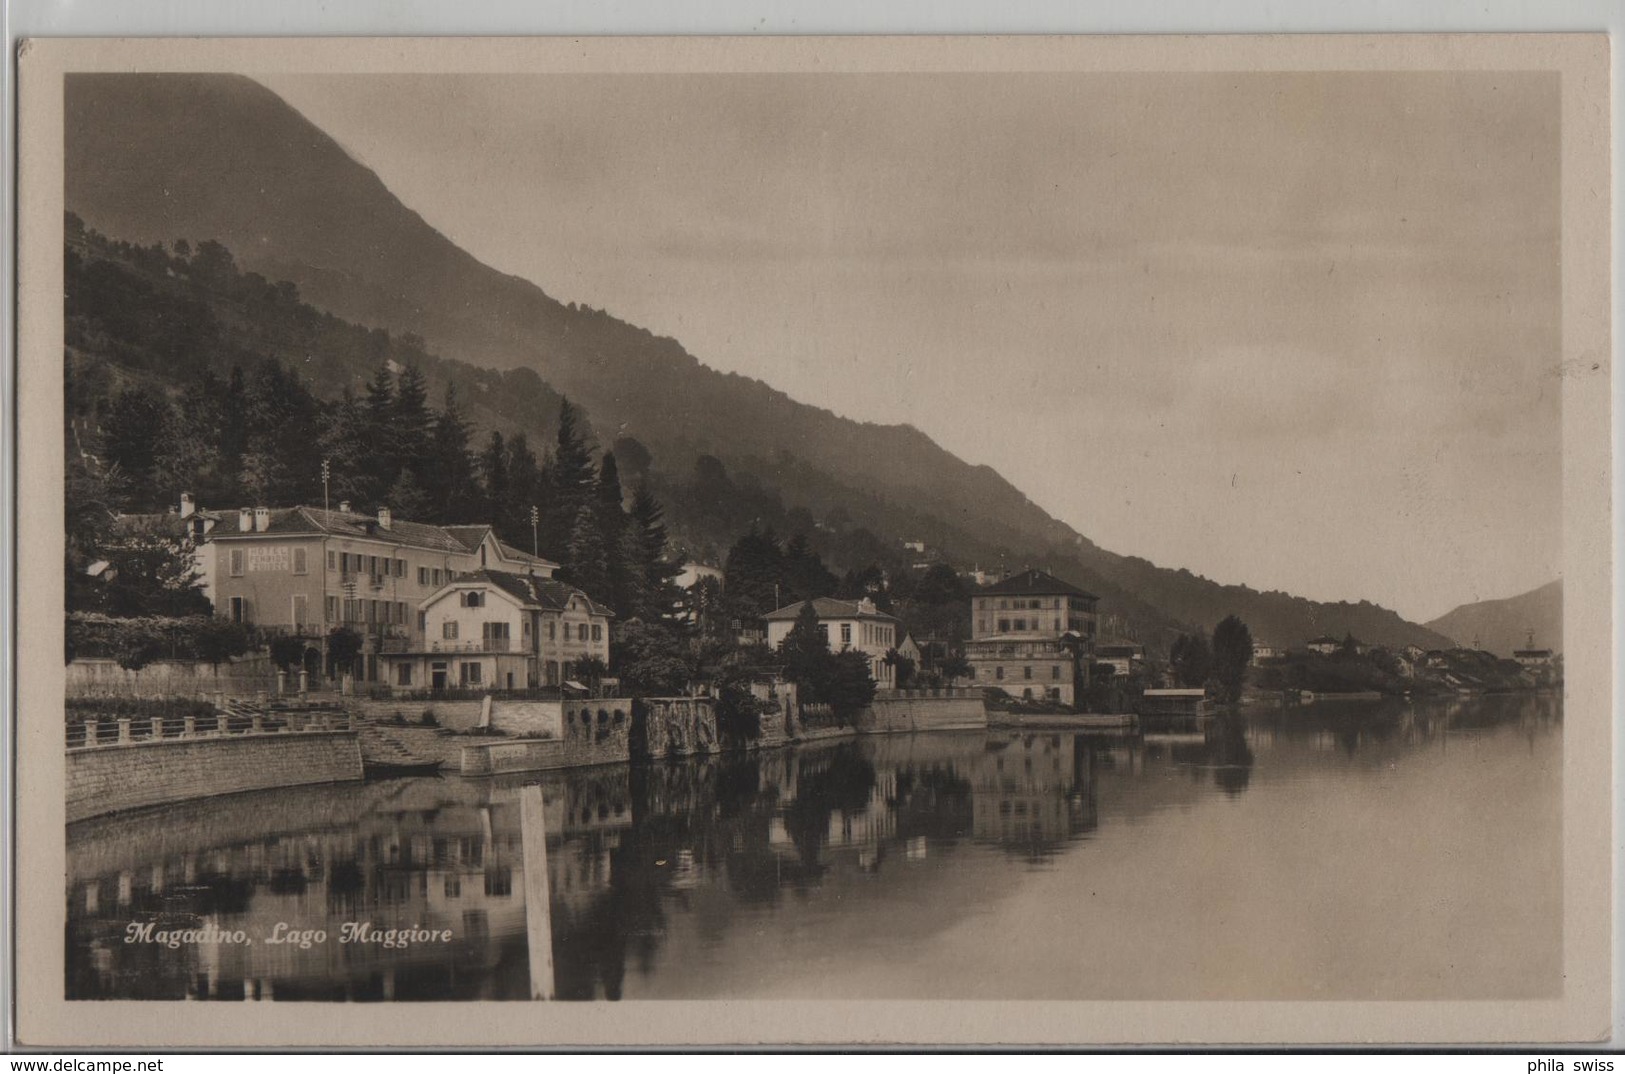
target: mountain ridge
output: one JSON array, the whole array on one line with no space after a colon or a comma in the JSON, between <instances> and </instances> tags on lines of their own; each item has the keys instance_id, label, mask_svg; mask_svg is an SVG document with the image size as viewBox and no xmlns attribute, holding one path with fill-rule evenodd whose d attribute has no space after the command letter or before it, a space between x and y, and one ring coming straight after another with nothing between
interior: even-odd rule
<instances>
[{"instance_id":1,"label":"mountain ridge","mask_svg":"<svg viewBox=\"0 0 1625 1074\"><path fill-rule=\"evenodd\" d=\"M1563 651L1563 585L1560 579L1512 597L1480 601L1461 605L1426 624L1428 628L1450 637L1461 647L1481 647L1500 656L1507 656L1531 643L1530 632L1534 647Z\"/></svg>"},{"instance_id":2,"label":"mountain ridge","mask_svg":"<svg viewBox=\"0 0 1625 1074\"><path fill-rule=\"evenodd\" d=\"M1154 645L1186 626L1207 628L1232 611L1254 625L1254 635L1287 644L1320 633L1352 633L1372 641L1439 645L1439 634L1367 602L1326 603L1223 584L1104 550L1049 514L991 467L957 458L915 426L854 421L800 402L759 379L708 368L678 343L586 305L560 303L528 280L485 266L393 196L380 178L268 89L240 75L70 75L67 84L67 206L100 231L137 243L216 239L231 248L245 267L294 283L308 302L345 320L418 336L439 355L494 369L531 368L553 389L584 405L604 444L625 433L645 443L669 474L680 477L694 460L713 454L735 474L780 490L784 502L821 514L844 508L854 492L865 500L870 521L914 519L929 532L895 537L922 538L961 562L1045 563L1100 595Z\"/></svg>"}]
</instances>

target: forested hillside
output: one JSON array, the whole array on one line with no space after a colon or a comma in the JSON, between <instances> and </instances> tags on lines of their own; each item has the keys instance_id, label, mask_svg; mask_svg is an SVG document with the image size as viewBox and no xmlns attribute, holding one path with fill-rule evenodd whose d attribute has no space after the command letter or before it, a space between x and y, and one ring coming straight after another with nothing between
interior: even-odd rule
<instances>
[{"instance_id":1,"label":"forested hillside","mask_svg":"<svg viewBox=\"0 0 1625 1074\"><path fill-rule=\"evenodd\" d=\"M554 391L582 405L600 443L635 438L652 460L649 480L669 503L674 531L713 558L742 524L793 531L809 517L823 523L809 539L834 542L866 530L886 546L919 539L960 565L1042 566L1101 595L1106 609L1151 645L1164 645L1182 624L1208 628L1229 613L1242 615L1260 636L1284 645L1324 632L1390 643L1441 644L1442 637L1374 605L1320 603L1218 583L1105 551L1048 514L990 468L958 460L915 428L855 422L793 400L766 383L709 369L677 343L588 306L560 303L531 283L490 269L438 233L341 147L265 88L241 76L75 75L66 82L68 206L95 228L141 244L212 241L232 250L253 273L276 295L302 294L312 307L386 336L376 345L418 350L504 372L471 372L460 402L474 425L544 440ZM281 357L323 393L363 386L380 354L357 363L351 350L314 345L291 342ZM429 398L439 400L445 372L424 353L422 364ZM229 327L248 310L236 299L218 318Z\"/></svg>"},{"instance_id":2,"label":"forested hillside","mask_svg":"<svg viewBox=\"0 0 1625 1074\"><path fill-rule=\"evenodd\" d=\"M323 462L328 462L328 499L365 507L388 502L400 516L434 522L492 521L513 543L530 546L530 506L538 507L541 548L562 558L572 523L546 480L558 446L562 397L530 370L492 371L435 356L418 337L356 326L306 304L292 284L241 270L229 249L212 240L140 246L107 238L69 214L65 258L67 405L71 449L118 464L122 510L162 511L186 490L207 507L321 502ZM715 456L701 455L684 471L672 472L635 437L595 438L589 416L576 409L578 434L591 452L611 452L627 489L642 485L667 503L677 553L721 564L731 544L751 529L804 536L839 569L903 568L902 534L938 534L931 521L829 480L788 457L734 474ZM784 498L763 472L819 484L822 497L842 505L820 516ZM900 518L907 528L877 532L857 522Z\"/></svg>"}]
</instances>

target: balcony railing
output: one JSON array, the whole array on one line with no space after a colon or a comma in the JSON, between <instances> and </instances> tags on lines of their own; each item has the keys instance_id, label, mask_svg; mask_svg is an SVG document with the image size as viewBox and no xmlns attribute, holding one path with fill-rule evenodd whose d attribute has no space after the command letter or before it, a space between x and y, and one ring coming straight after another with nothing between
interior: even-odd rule
<instances>
[{"instance_id":1,"label":"balcony railing","mask_svg":"<svg viewBox=\"0 0 1625 1074\"><path fill-rule=\"evenodd\" d=\"M328 731L347 731L351 729L349 713L341 710L317 709L290 711L279 710L251 711L239 708L210 715L111 717L71 720L66 725L66 748L73 749L102 745L229 736Z\"/></svg>"},{"instance_id":2,"label":"balcony railing","mask_svg":"<svg viewBox=\"0 0 1625 1074\"><path fill-rule=\"evenodd\" d=\"M486 639L452 640L432 640L427 642L418 650L434 654L443 654L507 653L515 650L511 638L490 638Z\"/></svg>"}]
</instances>

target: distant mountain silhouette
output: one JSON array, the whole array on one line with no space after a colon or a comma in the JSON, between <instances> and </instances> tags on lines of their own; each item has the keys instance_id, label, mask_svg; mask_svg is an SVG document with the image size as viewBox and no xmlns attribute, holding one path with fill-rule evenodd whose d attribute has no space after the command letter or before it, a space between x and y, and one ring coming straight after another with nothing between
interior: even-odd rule
<instances>
[{"instance_id":1,"label":"distant mountain silhouette","mask_svg":"<svg viewBox=\"0 0 1625 1074\"><path fill-rule=\"evenodd\" d=\"M534 369L549 386L584 405L603 444L628 434L647 446L666 475L686 476L702 455L716 456L734 474L823 519L835 511L887 538L924 540L960 563L1041 565L1103 596L1105 608L1155 646L1187 624L1209 629L1227 613L1245 618L1256 637L1287 645L1324 632L1380 642L1441 645L1441 637L1371 603L1327 604L1215 582L1102 550L1035 504L992 469L959 460L912 426L855 422L794 400L759 380L709 369L669 338L659 337L597 309L561 304L530 282L489 268L452 243L392 195L379 178L268 89L240 75L83 74L66 79L66 204L95 230L136 243L215 239L230 248L244 267L295 284L308 302L352 322L420 336L433 353L481 366ZM553 416L536 415L537 431Z\"/></svg>"},{"instance_id":2,"label":"distant mountain silhouette","mask_svg":"<svg viewBox=\"0 0 1625 1074\"><path fill-rule=\"evenodd\" d=\"M1532 632L1535 647L1563 651L1563 591L1561 579L1517 596L1462 605L1427 624L1429 628L1447 636L1463 647L1477 646L1501 656L1510 656L1513 651L1527 646Z\"/></svg>"}]
</instances>

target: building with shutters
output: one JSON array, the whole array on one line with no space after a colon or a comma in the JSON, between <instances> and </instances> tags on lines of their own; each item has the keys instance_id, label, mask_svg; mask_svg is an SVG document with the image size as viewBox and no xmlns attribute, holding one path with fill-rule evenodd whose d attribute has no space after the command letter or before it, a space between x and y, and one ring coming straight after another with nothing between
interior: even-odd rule
<instances>
[{"instance_id":1,"label":"building with shutters","mask_svg":"<svg viewBox=\"0 0 1625 1074\"><path fill-rule=\"evenodd\" d=\"M484 569L526 572L549 579L558 565L501 543L489 525L440 526L395 519L387 506L365 515L342 503L336 511L304 506L281 508L256 507L224 512L197 510L189 497L182 497L181 522L190 528L205 596L212 602L215 614L271 632L311 639L310 650L323 655L328 634L342 626L363 636L363 650L351 672L361 681L382 681L378 658L385 648L422 643L425 627L419 605L457 579Z\"/></svg>"},{"instance_id":2,"label":"building with shutters","mask_svg":"<svg viewBox=\"0 0 1625 1074\"><path fill-rule=\"evenodd\" d=\"M422 636L411 641L386 640L382 649L383 681L397 690L509 690L561 685L572 676L571 666L584 657L595 657L608 666L611 611L591 600L584 592L549 576L484 569L455 578L419 603L414 610L423 620Z\"/></svg>"},{"instance_id":3,"label":"building with shutters","mask_svg":"<svg viewBox=\"0 0 1625 1074\"><path fill-rule=\"evenodd\" d=\"M1000 688L1015 697L1075 705L1087 680L1087 667L1094 654L1097 631L1097 597L1042 570L1031 569L975 591L971 599L972 635L965 652L977 686Z\"/></svg>"}]
</instances>

